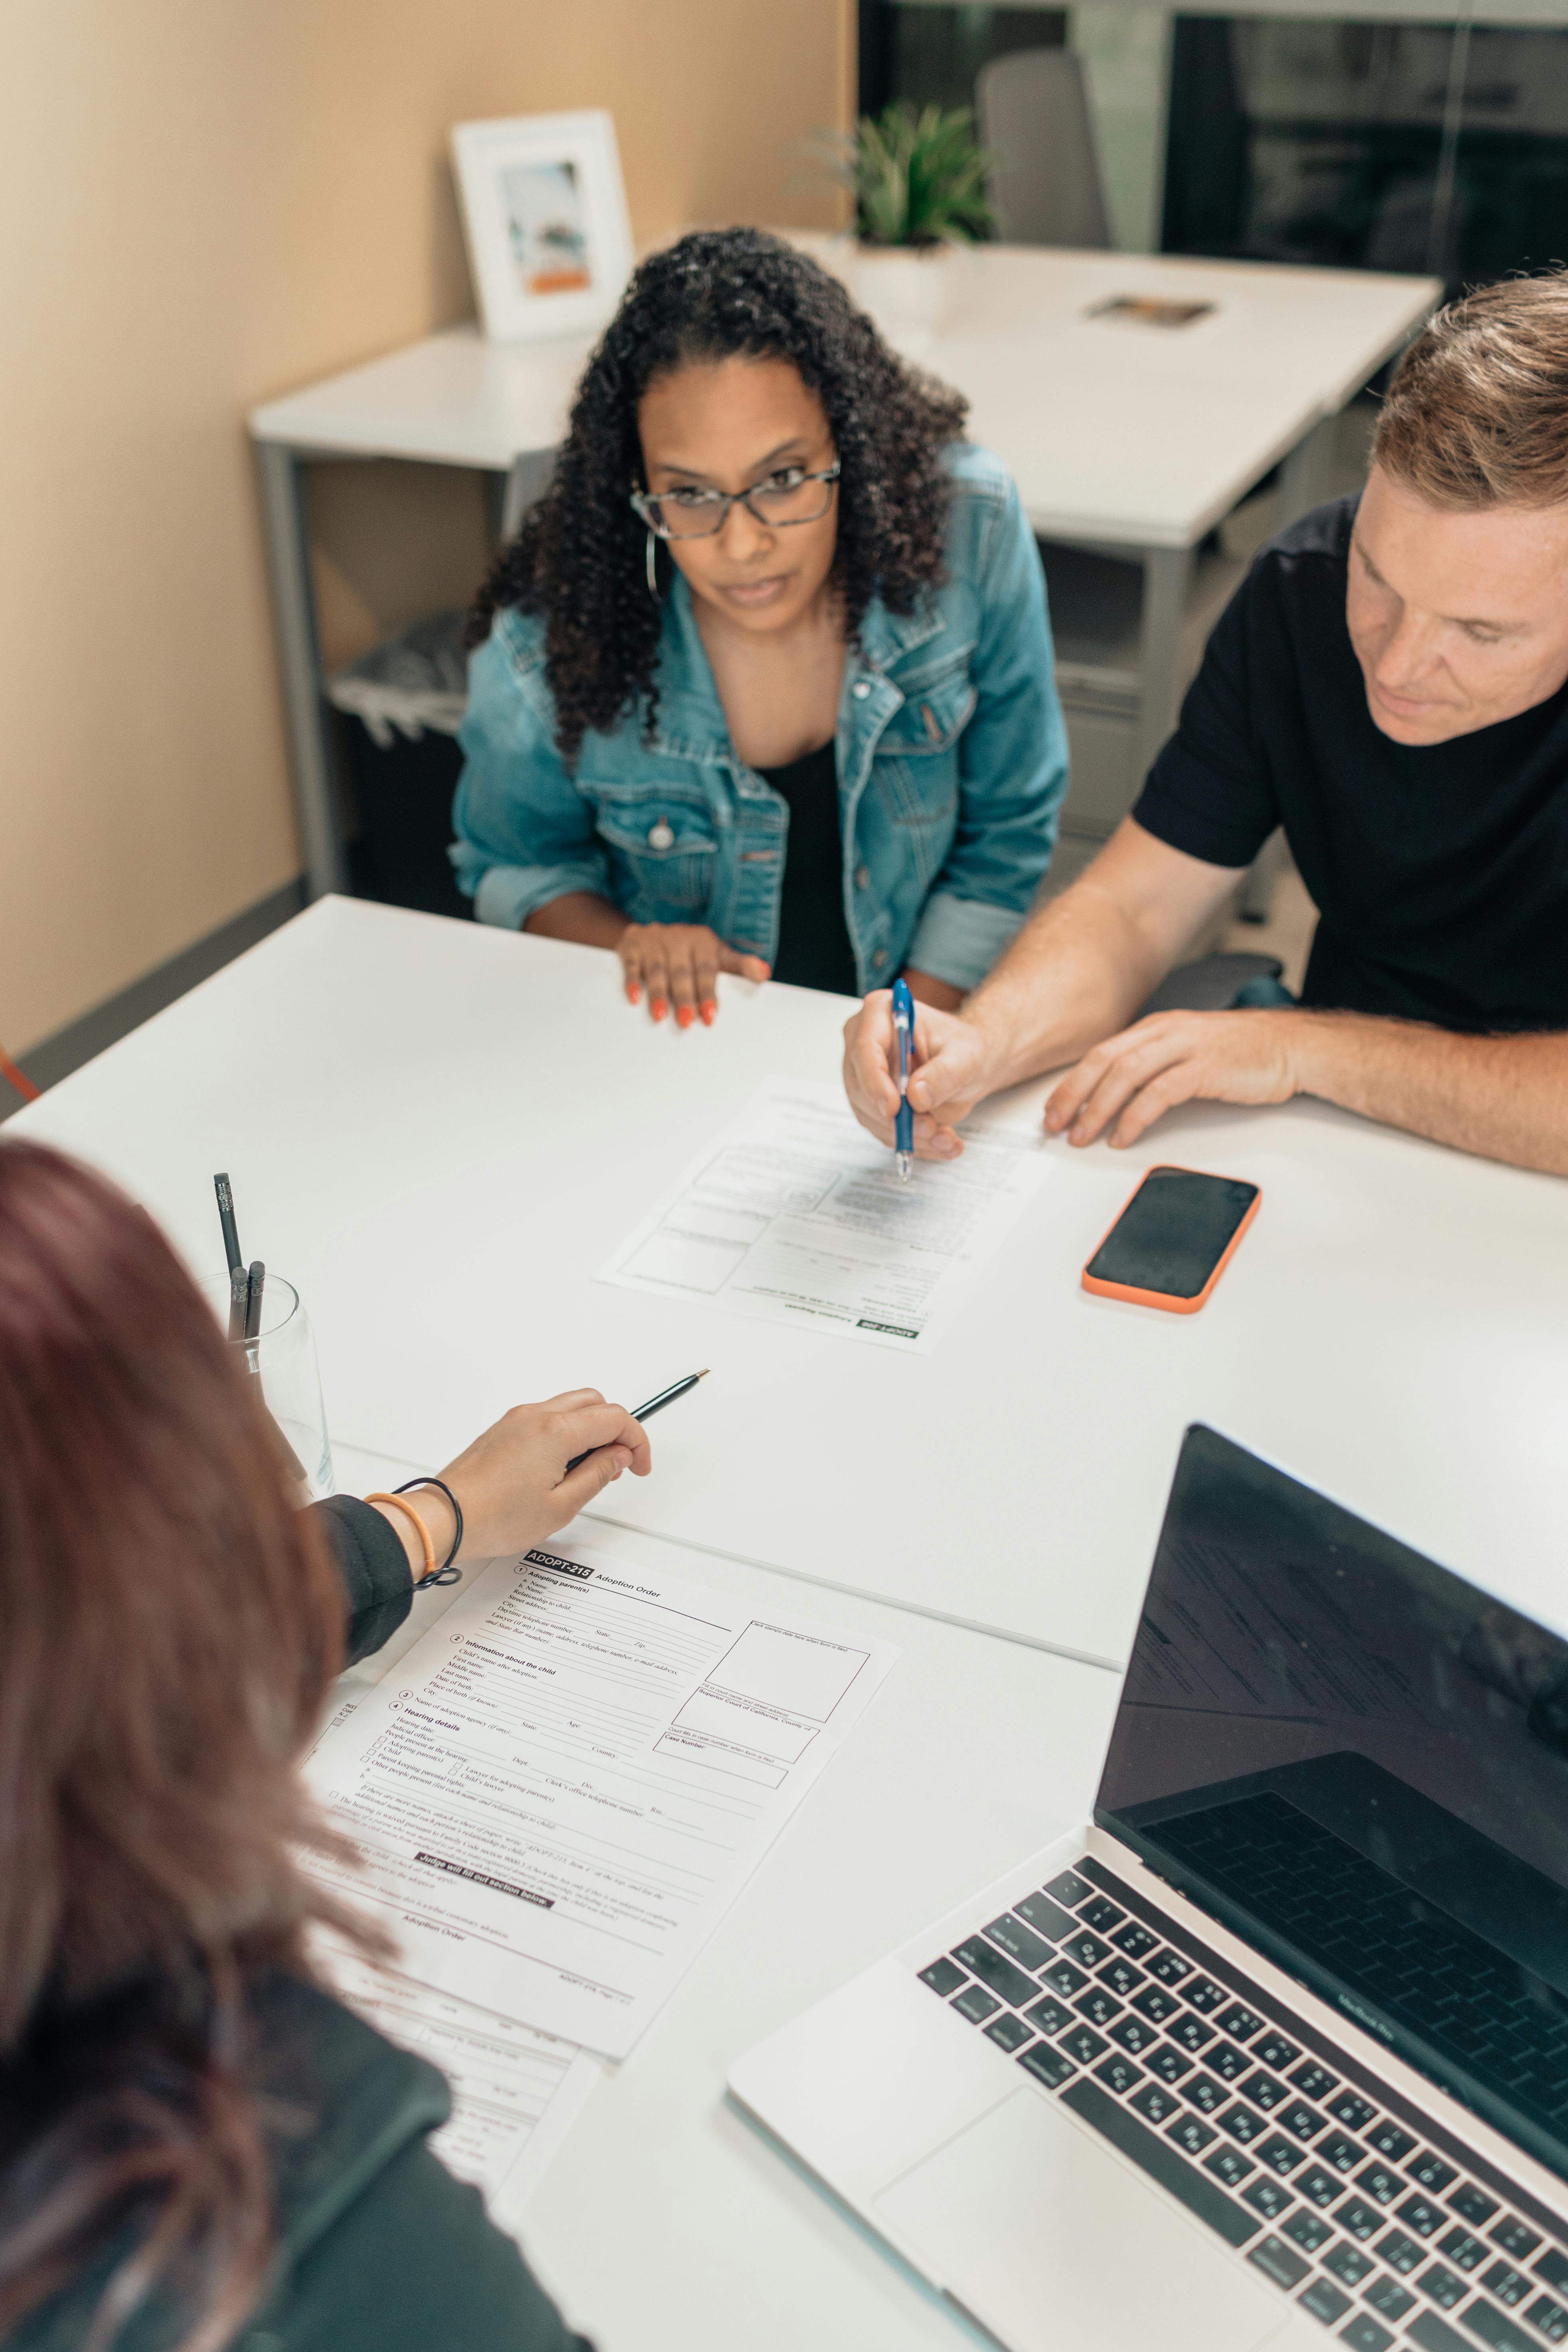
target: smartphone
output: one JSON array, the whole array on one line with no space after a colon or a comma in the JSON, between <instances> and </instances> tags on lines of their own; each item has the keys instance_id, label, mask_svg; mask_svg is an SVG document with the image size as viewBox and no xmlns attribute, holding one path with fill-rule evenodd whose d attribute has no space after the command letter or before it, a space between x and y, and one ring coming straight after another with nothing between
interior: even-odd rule
<instances>
[{"instance_id":1,"label":"smartphone","mask_svg":"<svg viewBox=\"0 0 1568 2352\"><path fill-rule=\"evenodd\" d=\"M1092 1293L1179 1314L1193 1314L1203 1307L1256 1213L1261 1196L1256 1184L1173 1166L1156 1166L1148 1171L1082 1272L1082 1287Z\"/></svg>"}]
</instances>

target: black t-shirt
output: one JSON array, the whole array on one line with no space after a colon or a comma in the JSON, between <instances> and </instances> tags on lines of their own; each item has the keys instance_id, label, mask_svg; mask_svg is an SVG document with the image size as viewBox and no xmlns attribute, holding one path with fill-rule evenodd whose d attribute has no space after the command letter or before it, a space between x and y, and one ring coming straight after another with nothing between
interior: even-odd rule
<instances>
[{"instance_id":1,"label":"black t-shirt","mask_svg":"<svg viewBox=\"0 0 1568 2352\"><path fill-rule=\"evenodd\" d=\"M854 996L860 992L845 914L843 865L835 744L830 742L786 765L755 771L787 802L790 813L778 941L772 974L776 981Z\"/></svg>"},{"instance_id":2,"label":"black t-shirt","mask_svg":"<svg viewBox=\"0 0 1568 2352\"><path fill-rule=\"evenodd\" d=\"M1316 509L1262 551L1215 631L1173 738L1158 757L1133 813L1140 825L1172 846L1220 866L1245 867L1279 824L1321 917L1302 992L1303 1003L1426 1021L1471 1033L1568 1028L1568 686L1521 715L1438 745L1401 747L1373 723L1344 617L1349 543L1358 499L1352 496Z\"/></svg>"}]
</instances>

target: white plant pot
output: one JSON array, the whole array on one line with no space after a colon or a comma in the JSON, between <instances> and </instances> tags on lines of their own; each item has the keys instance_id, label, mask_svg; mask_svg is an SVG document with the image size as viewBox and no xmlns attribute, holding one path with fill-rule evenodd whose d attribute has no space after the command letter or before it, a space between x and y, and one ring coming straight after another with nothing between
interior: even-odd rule
<instances>
[{"instance_id":1,"label":"white plant pot","mask_svg":"<svg viewBox=\"0 0 1568 2352\"><path fill-rule=\"evenodd\" d=\"M950 299L952 253L946 245L925 248L877 247L861 245L855 248L852 285L859 301L891 341L908 346L927 343L942 326Z\"/></svg>"}]
</instances>

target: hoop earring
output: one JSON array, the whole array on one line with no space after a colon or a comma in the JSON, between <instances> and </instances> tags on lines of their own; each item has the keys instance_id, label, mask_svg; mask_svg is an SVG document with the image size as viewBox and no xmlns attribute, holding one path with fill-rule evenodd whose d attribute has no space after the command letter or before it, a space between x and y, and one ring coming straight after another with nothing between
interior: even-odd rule
<instances>
[{"instance_id":1,"label":"hoop earring","mask_svg":"<svg viewBox=\"0 0 1568 2352\"><path fill-rule=\"evenodd\" d=\"M657 540L655 534L650 528L647 533L645 564L646 578L648 593L656 603L662 601L658 580L657 551Z\"/></svg>"}]
</instances>

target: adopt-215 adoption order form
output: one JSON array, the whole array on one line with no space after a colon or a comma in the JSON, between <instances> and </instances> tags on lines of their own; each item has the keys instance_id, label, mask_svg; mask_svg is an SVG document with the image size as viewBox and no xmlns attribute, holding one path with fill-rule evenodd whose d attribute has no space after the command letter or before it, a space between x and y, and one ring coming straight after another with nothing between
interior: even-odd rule
<instances>
[{"instance_id":1,"label":"adopt-215 adoption order form","mask_svg":"<svg viewBox=\"0 0 1568 2352\"><path fill-rule=\"evenodd\" d=\"M363 1872L328 1854L305 1855L306 1866L351 1903L376 1911L396 1937L405 1974L613 2058L625 2054L689 1964L779 1828L832 1756L898 1655L893 1645L792 1614L760 1615L725 1593L567 1543L491 1563L374 1691L344 1696L309 1757L309 1780L364 1859Z\"/></svg>"}]
</instances>

